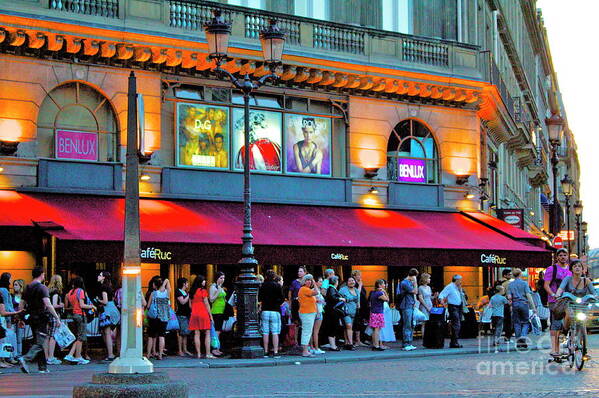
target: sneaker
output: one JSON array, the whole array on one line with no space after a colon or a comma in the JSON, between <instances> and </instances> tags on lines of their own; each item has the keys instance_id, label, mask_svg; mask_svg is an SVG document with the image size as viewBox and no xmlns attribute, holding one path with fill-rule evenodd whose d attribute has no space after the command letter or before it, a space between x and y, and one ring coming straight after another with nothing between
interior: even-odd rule
<instances>
[{"instance_id":1,"label":"sneaker","mask_svg":"<svg viewBox=\"0 0 599 398\"><path fill-rule=\"evenodd\" d=\"M42 369L44 370L39 370L38 373L43 374L47 374L51 372L47 369Z\"/></svg>"},{"instance_id":2,"label":"sneaker","mask_svg":"<svg viewBox=\"0 0 599 398\"><path fill-rule=\"evenodd\" d=\"M314 354L318 354L318 355L322 354L326 354L324 353L326 352L320 349L317 349L313 351Z\"/></svg>"},{"instance_id":3,"label":"sneaker","mask_svg":"<svg viewBox=\"0 0 599 398\"><path fill-rule=\"evenodd\" d=\"M56 358L51 358L47 360L47 364L52 365L58 365L62 364L62 361Z\"/></svg>"},{"instance_id":4,"label":"sneaker","mask_svg":"<svg viewBox=\"0 0 599 398\"><path fill-rule=\"evenodd\" d=\"M89 364L90 361L83 358L79 358L75 360L80 364L83 365Z\"/></svg>"},{"instance_id":5,"label":"sneaker","mask_svg":"<svg viewBox=\"0 0 599 398\"><path fill-rule=\"evenodd\" d=\"M30 373L29 367L26 360L22 357L19 359L20 368L23 373Z\"/></svg>"},{"instance_id":6,"label":"sneaker","mask_svg":"<svg viewBox=\"0 0 599 398\"><path fill-rule=\"evenodd\" d=\"M78 362L78 359L76 359L71 355L66 355L64 358L65 361L72 362Z\"/></svg>"},{"instance_id":7,"label":"sneaker","mask_svg":"<svg viewBox=\"0 0 599 398\"><path fill-rule=\"evenodd\" d=\"M403 348L406 351L411 351L416 349L416 347L412 345L409 345Z\"/></svg>"}]
</instances>

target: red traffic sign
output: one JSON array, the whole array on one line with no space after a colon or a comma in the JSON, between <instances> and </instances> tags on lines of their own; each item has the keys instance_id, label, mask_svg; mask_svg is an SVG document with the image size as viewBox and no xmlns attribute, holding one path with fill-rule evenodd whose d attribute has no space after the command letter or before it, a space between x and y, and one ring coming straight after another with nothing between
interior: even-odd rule
<instances>
[{"instance_id":1,"label":"red traffic sign","mask_svg":"<svg viewBox=\"0 0 599 398\"><path fill-rule=\"evenodd\" d=\"M553 247L557 249L563 248L564 246L563 240L560 236L556 236L553 240Z\"/></svg>"}]
</instances>

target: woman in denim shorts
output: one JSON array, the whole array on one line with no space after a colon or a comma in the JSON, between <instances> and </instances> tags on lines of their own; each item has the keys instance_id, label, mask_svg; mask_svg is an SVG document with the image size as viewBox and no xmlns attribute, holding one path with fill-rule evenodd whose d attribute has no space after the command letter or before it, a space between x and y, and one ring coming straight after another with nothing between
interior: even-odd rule
<instances>
[{"instance_id":1,"label":"woman in denim shorts","mask_svg":"<svg viewBox=\"0 0 599 398\"><path fill-rule=\"evenodd\" d=\"M189 321L191 314L190 298L188 293L189 289L189 282L187 278L179 278L177 281L177 290L175 291L176 307L176 313L179 324L178 339L178 355L183 357L184 355L193 356L193 354L188 351L187 345L188 337L191 333L189 329Z\"/></svg>"}]
</instances>

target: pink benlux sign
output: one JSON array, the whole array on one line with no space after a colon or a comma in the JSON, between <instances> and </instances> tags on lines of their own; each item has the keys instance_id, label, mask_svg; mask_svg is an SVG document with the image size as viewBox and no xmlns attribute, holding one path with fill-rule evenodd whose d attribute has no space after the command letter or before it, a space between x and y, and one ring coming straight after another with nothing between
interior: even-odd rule
<instances>
[{"instance_id":1,"label":"pink benlux sign","mask_svg":"<svg viewBox=\"0 0 599 398\"><path fill-rule=\"evenodd\" d=\"M63 159L73 159L94 161L98 161L98 137L97 133L82 132L62 130L57 130L55 136L56 158Z\"/></svg>"}]
</instances>

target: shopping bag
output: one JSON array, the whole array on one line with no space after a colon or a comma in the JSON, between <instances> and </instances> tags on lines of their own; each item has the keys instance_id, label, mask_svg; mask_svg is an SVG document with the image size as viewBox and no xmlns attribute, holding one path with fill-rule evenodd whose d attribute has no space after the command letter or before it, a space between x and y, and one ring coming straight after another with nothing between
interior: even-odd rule
<instances>
[{"instance_id":1,"label":"shopping bag","mask_svg":"<svg viewBox=\"0 0 599 398\"><path fill-rule=\"evenodd\" d=\"M413 315L413 325L415 326L423 323L427 320L427 316L418 308L414 308Z\"/></svg>"},{"instance_id":2,"label":"shopping bag","mask_svg":"<svg viewBox=\"0 0 599 398\"><path fill-rule=\"evenodd\" d=\"M540 318L537 314L531 312L530 315L529 319L534 329L536 326L536 329L541 329L541 325Z\"/></svg>"},{"instance_id":3,"label":"shopping bag","mask_svg":"<svg viewBox=\"0 0 599 398\"><path fill-rule=\"evenodd\" d=\"M541 320L545 320L549 319L550 313L549 308L544 306L538 306L538 315Z\"/></svg>"},{"instance_id":4,"label":"shopping bag","mask_svg":"<svg viewBox=\"0 0 599 398\"><path fill-rule=\"evenodd\" d=\"M75 336L70 330L65 323L61 323L60 327L56 330L53 336L57 344L63 349L67 347L75 341Z\"/></svg>"},{"instance_id":5,"label":"shopping bag","mask_svg":"<svg viewBox=\"0 0 599 398\"><path fill-rule=\"evenodd\" d=\"M211 348L219 350L220 348L220 343L218 334L216 332L214 325L214 323L211 323L210 338L211 344Z\"/></svg>"},{"instance_id":6,"label":"shopping bag","mask_svg":"<svg viewBox=\"0 0 599 398\"><path fill-rule=\"evenodd\" d=\"M486 305L480 317L480 322L483 323L491 323L492 319L493 310L490 305Z\"/></svg>"}]
</instances>

